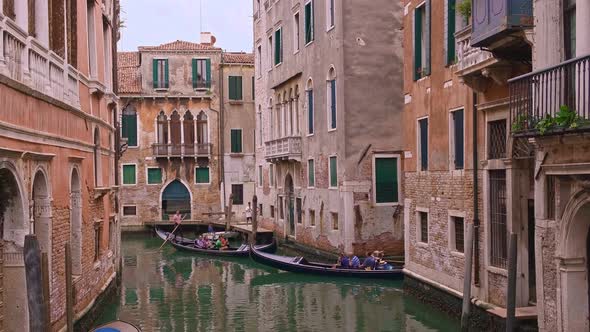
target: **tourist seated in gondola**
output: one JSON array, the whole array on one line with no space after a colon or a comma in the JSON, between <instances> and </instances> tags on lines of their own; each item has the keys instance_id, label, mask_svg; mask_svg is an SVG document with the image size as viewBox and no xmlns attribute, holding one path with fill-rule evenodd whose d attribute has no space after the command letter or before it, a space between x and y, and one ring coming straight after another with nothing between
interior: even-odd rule
<instances>
[{"instance_id":1,"label":"tourist seated in gondola","mask_svg":"<svg viewBox=\"0 0 590 332\"><path fill-rule=\"evenodd\" d=\"M225 250L229 249L229 244L227 240L223 236L219 236L219 237L215 243L215 249L221 250Z\"/></svg>"},{"instance_id":2,"label":"tourist seated in gondola","mask_svg":"<svg viewBox=\"0 0 590 332\"><path fill-rule=\"evenodd\" d=\"M369 270L374 270L376 266L377 261L376 260L376 252L367 252L367 256L361 266L362 269Z\"/></svg>"},{"instance_id":3,"label":"tourist seated in gondola","mask_svg":"<svg viewBox=\"0 0 590 332\"><path fill-rule=\"evenodd\" d=\"M379 251L377 255L376 264L376 269L379 270L392 270L393 268L393 266L386 261L384 259L384 253L383 251Z\"/></svg>"},{"instance_id":4,"label":"tourist seated in gondola","mask_svg":"<svg viewBox=\"0 0 590 332\"><path fill-rule=\"evenodd\" d=\"M349 256L343 253L340 253L338 259L337 263L332 267L337 268L342 268L346 269L350 268L350 261Z\"/></svg>"},{"instance_id":5,"label":"tourist seated in gondola","mask_svg":"<svg viewBox=\"0 0 590 332\"><path fill-rule=\"evenodd\" d=\"M209 241L205 238L201 236L195 240L195 246L196 248L207 249L209 245Z\"/></svg>"}]
</instances>

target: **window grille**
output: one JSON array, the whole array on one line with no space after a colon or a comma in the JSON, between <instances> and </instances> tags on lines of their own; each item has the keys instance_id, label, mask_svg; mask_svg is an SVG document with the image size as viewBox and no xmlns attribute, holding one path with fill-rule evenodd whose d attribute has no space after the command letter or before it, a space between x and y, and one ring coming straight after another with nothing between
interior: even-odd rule
<instances>
[{"instance_id":1,"label":"window grille","mask_svg":"<svg viewBox=\"0 0 590 332\"><path fill-rule=\"evenodd\" d=\"M491 258L490 256L491 265L500 268L506 268L507 264L507 214L506 179L506 170L494 170L489 172L490 186L490 222Z\"/></svg>"},{"instance_id":2,"label":"window grille","mask_svg":"<svg viewBox=\"0 0 590 332\"><path fill-rule=\"evenodd\" d=\"M499 120L488 122L488 159L499 159L506 158L506 147L507 143L506 128L506 119Z\"/></svg>"}]
</instances>

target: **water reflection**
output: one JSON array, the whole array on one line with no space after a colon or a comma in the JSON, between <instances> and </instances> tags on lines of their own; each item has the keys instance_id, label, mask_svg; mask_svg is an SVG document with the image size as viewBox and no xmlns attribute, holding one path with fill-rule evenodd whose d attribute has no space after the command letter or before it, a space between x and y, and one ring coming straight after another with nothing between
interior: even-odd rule
<instances>
[{"instance_id":1,"label":"water reflection","mask_svg":"<svg viewBox=\"0 0 590 332\"><path fill-rule=\"evenodd\" d=\"M400 283L379 281L361 281L349 279L331 281L324 278L304 276L281 272L258 265L247 259L216 259L179 252L169 246L159 251L160 241L145 234L124 234L123 241L124 266L122 292L114 305L108 307L101 318L101 322L117 318L137 324L145 331L379 331L456 331L458 326L440 314L403 297Z\"/></svg>"}]
</instances>

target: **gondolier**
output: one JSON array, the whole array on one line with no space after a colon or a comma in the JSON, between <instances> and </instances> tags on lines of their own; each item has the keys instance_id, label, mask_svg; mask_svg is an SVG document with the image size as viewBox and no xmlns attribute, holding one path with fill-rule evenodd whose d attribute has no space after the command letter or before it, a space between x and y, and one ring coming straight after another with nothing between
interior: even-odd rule
<instances>
[{"instance_id":1,"label":"gondolier","mask_svg":"<svg viewBox=\"0 0 590 332\"><path fill-rule=\"evenodd\" d=\"M177 227L177 231L174 235L174 239L176 240L177 239L177 235L180 233L181 236L179 237L183 238L183 234L182 227L180 227L181 224L183 219L179 211L177 210L175 214L173 215L172 220L174 222L175 226L176 229Z\"/></svg>"}]
</instances>

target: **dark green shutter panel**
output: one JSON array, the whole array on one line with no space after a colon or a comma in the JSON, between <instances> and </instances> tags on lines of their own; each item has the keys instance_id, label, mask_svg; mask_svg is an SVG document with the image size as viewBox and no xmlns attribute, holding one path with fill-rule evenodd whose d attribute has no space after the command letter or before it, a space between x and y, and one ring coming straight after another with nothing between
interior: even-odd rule
<instances>
[{"instance_id":1,"label":"dark green shutter panel","mask_svg":"<svg viewBox=\"0 0 590 332\"><path fill-rule=\"evenodd\" d=\"M305 38L306 44L312 41L313 40L313 36L312 9L312 4L310 1L305 7Z\"/></svg>"},{"instance_id":2,"label":"dark green shutter panel","mask_svg":"<svg viewBox=\"0 0 590 332\"><path fill-rule=\"evenodd\" d=\"M277 30L276 32L275 30L275 41L274 64L276 65L280 63L280 57L281 37L281 30Z\"/></svg>"},{"instance_id":3,"label":"dark green shutter panel","mask_svg":"<svg viewBox=\"0 0 590 332\"><path fill-rule=\"evenodd\" d=\"M308 186L313 187L315 186L315 177L314 162L313 160L309 160L308 163L308 175L309 181Z\"/></svg>"},{"instance_id":4,"label":"dark green shutter panel","mask_svg":"<svg viewBox=\"0 0 590 332\"><path fill-rule=\"evenodd\" d=\"M198 76L197 63L198 65L197 59L192 59L192 77L193 89L196 89L197 87L198 80Z\"/></svg>"},{"instance_id":5,"label":"dark green shutter panel","mask_svg":"<svg viewBox=\"0 0 590 332\"><path fill-rule=\"evenodd\" d=\"M313 90L309 90L308 93L308 133L313 135L314 131L314 103Z\"/></svg>"},{"instance_id":6,"label":"dark green shutter panel","mask_svg":"<svg viewBox=\"0 0 590 332\"><path fill-rule=\"evenodd\" d=\"M195 174L196 179L196 183L208 183L210 182L209 173L209 168L196 168L196 176Z\"/></svg>"},{"instance_id":7,"label":"dark green shutter panel","mask_svg":"<svg viewBox=\"0 0 590 332\"><path fill-rule=\"evenodd\" d=\"M129 115L123 115L122 122L123 122L122 127L122 136L128 139L128 145L133 147L137 146L137 114Z\"/></svg>"},{"instance_id":8,"label":"dark green shutter panel","mask_svg":"<svg viewBox=\"0 0 590 332\"><path fill-rule=\"evenodd\" d=\"M236 92L237 100L242 100L243 98L243 91L242 82L242 78L243 77L240 76L236 77Z\"/></svg>"},{"instance_id":9,"label":"dark green shutter panel","mask_svg":"<svg viewBox=\"0 0 590 332\"><path fill-rule=\"evenodd\" d=\"M428 169L428 119L424 119L419 121L420 129L420 140L421 166L421 170L425 171L426 170Z\"/></svg>"},{"instance_id":10,"label":"dark green shutter panel","mask_svg":"<svg viewBox=\"0 0 590 332\"><path fill-rule=\"evenodd\" d=\"M336 80L332 80L330 85L331 87L331 102L332 100L331 107L331 129L335 129L337 124L336 123L337 119L336 114Z\"/></svg>"},{"instance_id":11,"label":"dark green shutter panel","mask_svg":"<svg viewBox=\"0 0 590 332\"><path fill-rule=\"evenodd\" d=\"M375 161L376 196L376 203L391 203L398 202L398 191L397 168L397 158L377 158Z\"/></svg>"},{"instance_id":12,"label":"dark green shutter panel","mask_svg":"<svg viewBox=\"0 0 590 332\"><path fill-rule=\"evenodd\" d=\"M165 63L165 82L164 86L165 88L169 88L169 63L167 58L164 63Z\"/></svg>"},{"instance_id":13,"label":"dark green shutter panel","mask_svg":"<svg viewBox=\"0 0 590 332\"><path fill-rule=\"evenodd\" d=\"M337 174L337 161L336 157L330 157L330 182L330 187L337 187L338 183Z\"/></svg>"},{"instance_id":14,"label":"dark green shutter panel","mask_svg":"<svg viewBox=\"0 0 590 332\"><path fill-rule=\"evenodd\" d=\"M234 100L236 99L235 92L235 77L233 76L229 76L228 82L229 92L229 98L230 100Z\"/></svg>"},{"instance_id":15,"label":"dark green shutter panel","mask_svg":"<svg viewBox=\"0 0 590 332\"><path fill-rule=\"evenodd\" d=\"M455 169L464 169L464 112L465 111L461 110L453 112L455 134L454 132L455 148Z\"/></svg>"},{"instance_id":16,"label":"dark green shutter panel","mask_svg":"<svg viewBox=\"0 0 590 332\"><path fill-rule=\"evenodd\" d=\"M425 7L425 26L424 37L426 50L425 51L425 72L424 76L430 75L431 71L431 0L426 0Z\"/></svg>"},{"instance_id":17,"label":"dark green shutter panel","mask_svg":"<svg viewBox=\"0 0 590 332\"><path fill-rule=\"evenodd\" d=\"M210 59L206 59L206 87L209 88L211 87L211 61Z\"/></svg>"},{"instance_id":18,"label":"dark green shutter panel","mask_svg":"<svg viewBox=\"0 0 590 332\"><path fill-rule=\"evenodd\" d=\"M422 61L422 39L421 41L422 35L422 12L421 8L416 8L414 11L414 80L419 80L422 76L422 67L421 69Z\"/></svg>"},{"instance_id":19,"label":"dark green shutter panel","mask_svg":"<svg viewBox=\"0 0 590 332\"><path fill-rule=\"evenodd\" d=\"M160 168L151 168L149 169L148 170L148 184L156 184L161 183L162 179L162 175L161 170Z\"/></svg>"},{"instance_id":20,"label":"dark green shutter panel","mask_svg":"<svg viewBox=\"0 0 590 332\"><path fill-rule=\"evenodd\" d=\"M153 86L154 88L158 88L158 61L157 59L153 59Z\"/></svg>"},{"instance_id":21,"label":"dark green shutter panel","mask_svg":"<svg viewBox=\"0 0 590 332\"><path fill-rule=\"evenodd\" d=\"M241 153L242 151L242 142L241 131L239 130L231 130L231 152L234 153Z\"/></svg>"},{"instance_id":22,"label":"dark green shutter panel","mask_svg":"<svg viewBox=\"0 0 590 332\"><path fill-rule=\"evenodd\" d=\"M252 100L255 100L255 79L253 75L252 78Z\"/></svg>"},{"instance_id":23,"label":"dark green shutter panel","mask_svg":"<svg viewBox=\"0 0 590 332\"><path fill-rule=\"evenodd\" d=\"M124 165L123 168L123 178L124 184L135 184L136 182L135 175L135 166L133 165Z\"/></svg>"},{"instance_id":24,"label":"dark green shutter panel","mask_svg":"<svg viewBox=\"0 0 590 332\"><path fill-rule=\"evenodd\" d=\"M455 63L455 39L454 34L456 29L455 10L455 0L448 0L447 17L447 51L446 64L449 65Z\"/></svg>"}]
</instances>

